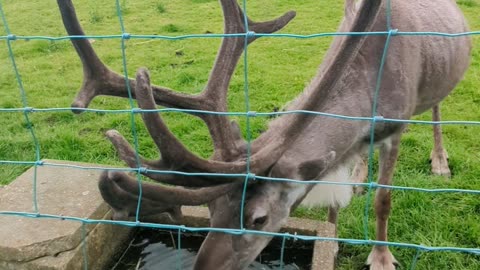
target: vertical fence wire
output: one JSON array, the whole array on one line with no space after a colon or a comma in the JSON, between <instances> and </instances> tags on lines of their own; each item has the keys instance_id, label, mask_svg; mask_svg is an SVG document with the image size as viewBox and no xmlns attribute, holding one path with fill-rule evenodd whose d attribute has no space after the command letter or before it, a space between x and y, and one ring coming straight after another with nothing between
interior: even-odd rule
<instances>
[{"instance_id":1,"label":"vertical fence wire","mask_svg":"<svg viewBox=\"0 0 480 270\"><path fill-rule=\"evenodd\" d=\"M374 187L374 174L373 170L374 152L375 133L376 121L378 118L377 112L378 102L378 98L381 87L382 80L385 62L387 57L391 34L391 19L390 0L387 0L386 17L387 24L386 26L389 33L385 42L384 48L381 59L377 77L375 87L374 95L373 99L370 129L370 141L368 151L368 178L367 178L369 185L367 190L366 199L363 218L364 222L364 239L367 240L369 239L369 228L368 230L370 204Z\"/></svg>"},{"instance_id":2,"label":"vertical fence wire","mask_svg":"<svg viewBox=\"0 0 480 270\"><path fill-rule=\"evenodd\" d=\"M33 190L32 192L33 210L37 214L39 211L37 199L37 169L40 164L41 166L40 155L40 148L39 143L34 130L33 125L29 117L30 110L29 110L27 98L22 79L15 60L14 53L12 47L11 42L15 40L16 36L11 33L7 21L6 17L4 13L1 0L0 3L0 16L1 16L5 31L7 35L6 41L7 43L9 57L14 71L16 80L18 85L22 104L25 109L23 113L27 128L29 131L33 141L35 149L35 154L34 175L32 180Z\"/></svg>"},{"instance_id":3,"label":"vertical fence wire","mask_svg":"<svg viewBox=\"0 0 480 270\"><path fill-rule=\"evenodd\" d=\"M119 0L116 0L116 10L119 21L122 36L121 41L121 46L122 60L123 72L125 81L125 85L128 93L128 99L131 110L130 114L130 119L131 131L134 141L135 157L138 169L142 167L139 155L139 147L137 131L135 117L135 113L136 107L134 102L128 73L126 51L126 40L130 39L130 35L126 32L122 12L122 6L124 7L126 6L126 1L124 0L122 5L120 4ZM139 192L137 205L135 217L136 222L139 222L141 204L143 195L141 174L139 169L136 173L136 177L138 182Z\"/></svg>"},{"instance_id":4,"label":"vertical fence wire","mask_svg":"<svg viewBox=\"0 0 480 270\"><path fill-rule=\"evenodd\" d=\"M183 269L182 262L182 253L181 236L182 230L180 227L177 232L178 232L177 237L177 253L176 251L177 260L176 258L177 264L177 270L179 270Z\"/></svg>"},{"instance_id":5,"label":"vertical fence wire","mask_svg":"<svg viewBox=\"0 0 480 270\"><path fill-rule=\"evenodd\" d=\"M240 228L244 230L244 209L248 183L249 183L250 166L251 152L251 143L252 135L251 137L250 115L248 112L250 112L249 93L248 67L248 51L249 27L248 19L247 14L247 0L242 0L243 8L243 13L244 17L243 20L245 29L244 46L244 55L243 59L244 65L244 92L245 110L247 113L246 118L247 147L246 176L244 181L242 197L240 205Z\"/></svg>"},{"instance_id":6,"label":"vertical fence wire","mask_svg":"<svg viewBox=\"0 0 480 270\"><path fill-rule=\"evenodd\" d=\"M284 261L285 251L285 247L287 235L286 233L283 238L282 236L281 252L280 253L280 270L283 270L285 265Z\"/></svg>"},{"instance_id":7,"label":"vertical fence wire","mask_svg":"<svg viewBox=\"0 0 480 270\"><path fill-rule=\"evenodd\" d=\"M379 94L381 87L382 80L384 68L388 53L388 48L389 48L392 35L396 30L389 30L384 47L382 55L374 93L372 109L372 117L370 131L370 139L368 155L368 180L369 184L366 198L364 218L364 234L365 240L369 239L368 226L368 212L370 207L370 203L372 195L374 183L373 166L374 153L375 137L375 130L376 122L382 117L377 115L378 99Z\"/></svg>"},{"instance_id":8,"label":"vertical fence wire","mask_svg":"<svg viewBox=\"0 0 480 270\"><path fill-rule=\"evenodd\" d=\"M411 270L415 270L417 265L418 259L420 258L421 254L421 250L419 249L417 249L414 257L411 264L410 269Z\"/></svg>"}]
</instances>

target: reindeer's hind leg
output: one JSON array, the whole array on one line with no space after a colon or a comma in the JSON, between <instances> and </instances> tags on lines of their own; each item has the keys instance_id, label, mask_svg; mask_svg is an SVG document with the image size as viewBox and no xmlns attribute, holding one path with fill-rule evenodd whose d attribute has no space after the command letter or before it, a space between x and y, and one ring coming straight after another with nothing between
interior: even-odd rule
<instances>
[{"instance_id":1,"label":"reindeer's hind leg","mask_svg":"<svg viewBox=\"0 0 480 270\"><path fill-rule=\"evenodd\" d=\"M391 185L395 165L398 155L398 150L400 142L401 132L391 137L390 142L382 145L379 158L380 163L378 183L382 185ZM391 189L378 188L376 193L375 202L376 224L376 240L381 241L387 241L387 233L388 221L391 205ZM394 270L397 263L387 246L381 245L376 245L373 248L367 260L367 265L369 265L371 270Z\"/></svg>"},{"instance_id":2,"label":"reindeer's hind leg","mask_svg":"<svg viewBox=\"0 0 480 270\"><path fill-rule=\"evenodd\" d=\"M430 156L431 162L431 169L433 174L449 177L452 176L448 165L448 155L446 151L443 146L442 134L442 130L440 125L433 125L434 142L434 146ZM440 121L440 111L439 104L438 104L432 108L432 121Z\"/></svg>"}]
</instances>

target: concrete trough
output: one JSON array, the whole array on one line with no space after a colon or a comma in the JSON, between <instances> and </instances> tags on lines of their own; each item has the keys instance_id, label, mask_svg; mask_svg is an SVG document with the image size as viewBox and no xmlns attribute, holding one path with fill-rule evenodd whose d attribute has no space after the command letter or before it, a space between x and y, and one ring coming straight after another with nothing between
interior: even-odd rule
<instances>
[{"instance_id":1,"label":"concrete trough","mask_svg":"<svg viewBox=\"0 0 480 270\"><path fill-rule=\"evenodd\" d=\"M335 226L331 223L293 217L288 219L288 223L282 228L281 232L288 233L292 235L305 235L331 238L335 237ZM338 243L333 241L315 241L313 253L312 257L311 270L333 270L338 249ZM184 215L184 219L182 222L185 226L192 227L205 227L209 226L209 216L208 209L204 207L182 207L182 211ZM160 217L154 220L155 222L165 224L171 224L171 220L166 217Z\"/></svg>"},{"instance_id":2,"label":"concrete trough","mask_svg":"<svg viewBox=\"0 0 480 270\"><path fill-rule=\"evenodd\" d=\"M28 270L57 270L84 269L84 263L88 262L88 269L105 269L107 265L111 264L111 258L122 251L121 249L132 237L132 228L123 226L100 224L93 224L82 226L81 222L56 219L36 218L0 214L0 269L11 270L23 269ZM40 213L94 219L110 219L110 211L98 192L97 183L101 171L95 170L84 170L72 167L51 166L47 164L63 164L90 167L98 167L98 165L63 161L45 160L46 165L37 167L37 200ZM12 211L19 212L33 212L33 190L34 168L31 168L7 186L0 188L0 212ZM292 234L331 237L335 237L335 226L329 223L305 219L290 218L288 223L281 231ZM333 270L338 247L336 242L328 241L315 241L312 259L312 270ZM203 207L183 207L184 219L181 223L189 227L208 227L208 210ZM167 224L172 221L166 217L161 215L152 220L147 220ZM82 240L85 233L86 239Z\"/></svg>"}]
</instances>

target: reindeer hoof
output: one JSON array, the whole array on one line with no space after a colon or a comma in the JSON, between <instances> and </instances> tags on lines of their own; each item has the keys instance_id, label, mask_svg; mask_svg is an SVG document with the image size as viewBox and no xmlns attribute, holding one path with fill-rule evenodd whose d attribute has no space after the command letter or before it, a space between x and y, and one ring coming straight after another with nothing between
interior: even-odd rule
<instances>
[{"instance_id":1,"label":"reindeer hoof","mask_svg":"<svg viewBox=\"0 0 480 270\"><path fill-rule=\"evenodd\" d=\"M443 176L446 178L450 178L451 177L451 173L448 167L438 167L434 168L432 165L432 172L434 175Z\"/></svg>"},{"instance_id":2,"label":"reindeer hoof","mask_svg":"<svg viewBox=\"0 0 480 270\"><path fill-rule=\"evenodd\" d=\"M391 270L389 269L396 270L399 266L399 264L395 263L391 264L393 265L365 265L363 269L368 270Z\"/></svg>"},{"instance_id":3,"label":"reindeer hoof","mask_svg":"<svg viewBox=\"0 0 480 270\"><path fill-rule=\"evenodd\" d=\"M433 152L432 150L431 157L431 169L433 174L436 175L443 176L447 178L451 178L451 172L448 166L448 155L446 151L442 150L441 152L437 153Z\"/></svg>"},{"instance_id":4,"label":"reindeer hoof","mask_svg":"<svg viewBox=\"0 0 480 270\"><path fill-rule=\"evenodd\" d=\"M397 261L388 249L382 250L384 251L379 251L374 248L370 254L367 260L366 265L366 269L375 270L396 270L397 267L399 267L399 263Z\"/></svg>"}]
</instances>

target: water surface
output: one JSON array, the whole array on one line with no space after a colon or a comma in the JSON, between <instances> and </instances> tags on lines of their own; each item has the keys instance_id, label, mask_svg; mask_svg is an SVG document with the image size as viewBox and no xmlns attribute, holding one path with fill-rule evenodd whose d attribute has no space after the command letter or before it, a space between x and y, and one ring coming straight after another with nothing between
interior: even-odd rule
<instances>
[{"instance_id":1,"label":"water surface","mask_svg":"<svg viewBox=\"0 0 480 270\"><path fill-rule=\"evenodd\" d=\"M192 270L196 254L206 234L184 232L181 235L180 249L177 248L178 244L178 236L177 232L155 229L141 228L137 230L133 239L120 257L115 259L114 263L107 269L118 270L164 270L177 269ZM257 257L256 261L249 266L248 270L307 270L311 268L311 263L313 251L313 242L297 241L287 239L285 243L284 258L284 264L282 269L280 260L281 248L281 239L274 238L266 249Z\"/></svg>"}]
</instances>

